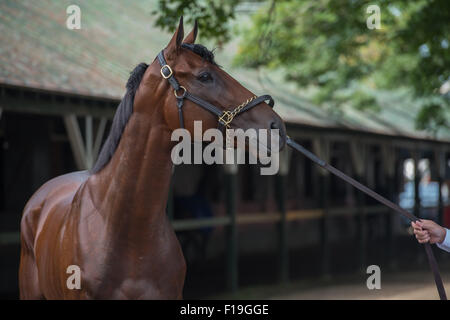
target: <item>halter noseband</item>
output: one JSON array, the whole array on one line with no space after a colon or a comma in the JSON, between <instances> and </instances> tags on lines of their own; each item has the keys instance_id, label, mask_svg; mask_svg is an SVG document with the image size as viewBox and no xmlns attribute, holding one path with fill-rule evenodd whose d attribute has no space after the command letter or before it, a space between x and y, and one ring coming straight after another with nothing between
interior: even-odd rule
<instances>
[{"instance_id":1,"label":"halter noseband","mask_svg":"<svg viewBox=\"0 0 450 320\"><path fill-rule=\"evenodd\" d=\"M174 94L177 100L178 113L179 115L180 127L184 129L184 123L182 107L184 103L184 99L187 99L193 102L199 106L209 111L217 116L219 127L230 128L230 124L236 116L254 107L263 102L268 101L267 104L273 109L274 101L270 95L263 95L258 97L254 96L250 98L232 110L227 110L223 111L212 104L188 92L185 87L181 86L175 78L173 70L166 62L163 51L158 54L157 58L161 66L160 72L163 78L167 80L170 83L174 90ZM192 51L192 45L182 43L182 47ZM177 93L182 90L181 94Z\"/></svg>"}]
</instances>

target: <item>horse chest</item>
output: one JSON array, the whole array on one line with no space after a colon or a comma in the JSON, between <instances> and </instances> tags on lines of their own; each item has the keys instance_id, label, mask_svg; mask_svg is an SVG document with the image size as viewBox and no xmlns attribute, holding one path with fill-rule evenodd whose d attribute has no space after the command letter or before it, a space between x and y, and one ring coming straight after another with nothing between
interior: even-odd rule
<instances>
[{"instance_id":1,"label":"horse chest","mask_svg":"<svg viewBox=\"0 0 450 320\"><path fill-rule=\"evenodd\" d=\"M185 260L178 242L176 239L166 239L159 244L154 244L146 253L140 252L134 248L126 247L118 248L106 255L87 258L84 263L85 277L85 286L89 296L93 298L110 299L174 299L181 298L183 288L186 269Z\"/></svg>"},{"instance_id":2,"label":"horse chest","mask_svg":"<svg viewBox=\"0 0 450 320\"><path fill-rule=\"evenodd\" d=\"M118 268L118 264L109 272L103 272L101 280L98 279L99 274L86 275L85 288L90 298L103 299L174 299L181 298L184 283L185 271L184 259L177 264L168 265L164 268L160 267L158 263L151 265L135 263L133 267L126 267Z\"/></svg>"}]
</instances>

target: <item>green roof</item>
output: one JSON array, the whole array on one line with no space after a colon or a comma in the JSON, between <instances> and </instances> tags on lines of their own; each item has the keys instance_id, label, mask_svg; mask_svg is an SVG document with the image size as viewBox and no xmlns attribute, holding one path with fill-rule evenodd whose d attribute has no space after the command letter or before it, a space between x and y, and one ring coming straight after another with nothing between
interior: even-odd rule
<instances>
[{"instance_id":1,"label":"green roof","mask_svg":"<svg viewBox=\"0 0 450 320\"><path fill-rule=\"evenodd\" d=\"M143 0L126 1L116 0L57 0L28 1L24 0L2 0L0 4L0 83L84 95L120 99L125 90L125 84L130 71L140 62L152 62L156 55L168 42L171 35L153 26L155 18L151 13L156 7L155 1ZM327 128L331 127L365 131L383 134L424 139L436 139L425 131L416 131L414 123L415 115L418 109L418 104L404 94L380 93L379 98L383 106L381 112L361 111L346 107L339 113L330 114L327 110L317 106L310 102L295 85L285 82L279 73L273 72L249 70L232 67L231 62L238 48L236 40L217 51L217 61L234 77L256 94L271 94L276 102L276 110L287 122ZM74 3L81 8L81 30L69 30L66 26L66 8ZM450 141L450 128L443 128L437 137L439 140Z\"/></svg>"}]
</instances>

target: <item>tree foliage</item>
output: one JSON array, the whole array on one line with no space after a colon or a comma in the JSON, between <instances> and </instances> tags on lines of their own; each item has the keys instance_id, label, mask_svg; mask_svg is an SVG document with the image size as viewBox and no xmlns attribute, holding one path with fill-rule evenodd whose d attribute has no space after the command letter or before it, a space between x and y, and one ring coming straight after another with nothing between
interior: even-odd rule
<instances>
[{"instance_id":1,"label":"tree foliage","mask_svg":"<svg viewBox=\"0 0 450 320\"><path fill-rule=\"evenodd\" d=\"M442 126L449 126L449 95L444 95L438 91L445 83L450 81L450 0L418 0L414 1L394 0L313 0L307 1L285 0L281 1L264 1L260 9L252 15L250 26L241 29L242 40L235 63L239 65L254 68L282 69L288 80L294 81L301 87L313 88L315 102L333 109L347 103L361 109L378 107L372 89L409 88L424 105L417 116L417 127L435 132ZM181 15L203 19L206 26L206 36L223 42L230 38L229 24L219 25L234 18L237 1L220 2L220 14L216 17L217 7L214 0L200 1L190 1L176 0L174 9L169 10L160 4L160 19L174 19ZM365 21L371 15L367 11L368 6L376 4L381 10L381 28L370 30Z\"/></svg>"},{"instance_id":2,"label":"tree foliage","mask_svg":"<svg viewBox=\"0 0 450 320\"><path fill-rule=\"evenodd\" d=\"M220 43L224 43L228 41L230 37L229 28L229 22L235 18L235 8L240 0L229 0L225 1L209 0L172 0L172 1L158 0L158 9L153 11L152 14L157 16L155 25L163 29L173 32L176 28L179 22L180 16L184 16L186 22L193 24L196 19L203 39L214 39Z\"/></svg>"}]
</instances>

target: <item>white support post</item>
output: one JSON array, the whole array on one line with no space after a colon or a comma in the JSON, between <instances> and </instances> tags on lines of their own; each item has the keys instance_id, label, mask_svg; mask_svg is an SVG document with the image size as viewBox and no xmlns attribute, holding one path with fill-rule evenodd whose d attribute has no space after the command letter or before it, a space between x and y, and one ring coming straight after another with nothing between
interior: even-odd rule
<instances>
[{"instance_id":1,"label":"white support post","mask_svg":"<svg viewBox=\"0 0 450 320\"><path fill-rule=\"evenodd\" d=\"M107 121L106 118L101 118L96 134L95 140L94 142L93 118L89 114L85 119L85 142L83 139L76 115L72 114L64 116L64 121L75 160L78 170L86 170L92 168L99 152Z\"/></svg>"},{"instance_id":2,"label":"white support post","mask_svg":"<svg viewBox=\"0 0 450 320\"><path fill-rule=\"evenodd\" d=\"M92 155L93 147L93 121L92 116L89 115L85 117L85 145L86 159L86 163L88 168L92 168L94 159L93 158L93 153Z\"/></svg>"},{"instance_id":3,"label":"white support post","mask_svg":"<svg viewBox=\"0 0 450 320\"><path fill-rule=\"evenodd\" d=\"M107 122L107 119L105 118L101 118L100 121L97 131L95 140L92 153L94 158L96 159L98 156L100 149L102 141L106 126Z\"/></svg>"},{"instance_id":4,"label":"white support post","mask_svg":"<svg viewBox=\"0 0 450 320\"><path fill-rule=\"evenodd\" d=\"M74 114L64 115L64 121L73 153L78 170L86 170L88 167L86 161L86 154L82 137L76 116Z\"/></svg>"}]
</instances>

